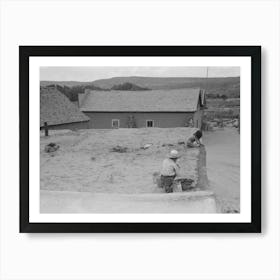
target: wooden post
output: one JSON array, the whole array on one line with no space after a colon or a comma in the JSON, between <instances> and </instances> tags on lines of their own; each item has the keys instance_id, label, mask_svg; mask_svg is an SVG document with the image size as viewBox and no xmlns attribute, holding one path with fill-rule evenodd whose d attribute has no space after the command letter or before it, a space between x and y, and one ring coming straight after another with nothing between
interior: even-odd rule
<instances>
[{"instance_id":1,"label":"wooden post","mask_svg":"<svg viewBox=\"0 0 280 280\"><path fill-rule=\"evenodd\" d=\"M45 136L46 136L50 135L48 133L48 126L47 122L44 122L44 126Z\"/></svg>"}]
</instances>

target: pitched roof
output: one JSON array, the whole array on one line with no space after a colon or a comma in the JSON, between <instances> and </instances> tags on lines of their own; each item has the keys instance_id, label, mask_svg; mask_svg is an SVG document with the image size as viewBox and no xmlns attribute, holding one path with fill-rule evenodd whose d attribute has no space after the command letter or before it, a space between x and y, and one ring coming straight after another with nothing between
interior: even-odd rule
<instances>
[{"instance_id":1,"label":"pitched roof","mask_svg":"<svg viewBox=\"0 0 280 280\"><path fill-rule=\"evenodd\" d=\"M203 106L201 93L202 91L198 88L193 89L189 88L187 89L165 90L132 91L91 91L85 94L84 98L81 99L80 107L81 111L90 112L90 111L97 112L193 112L197 110L198 101Z\"/></svg>"},{"instance_id":2,"label":"pitched roof","mask_svg":"<svg viewBox=\"0 0 280 280\"><path fill-rule=\"evenodd\" d=\"M81 112L78 107L74 104L63 94L54 88L40 88L40 126L42 127L46 121L50 125L55 125L69 123L88 121L90 119L86 115Z\"/></svg>"}]
</instances>

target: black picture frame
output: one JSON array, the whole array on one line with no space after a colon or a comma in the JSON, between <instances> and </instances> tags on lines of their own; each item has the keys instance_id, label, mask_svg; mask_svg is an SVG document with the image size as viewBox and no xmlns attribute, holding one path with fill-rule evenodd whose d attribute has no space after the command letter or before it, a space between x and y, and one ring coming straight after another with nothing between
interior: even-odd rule
<instances>
[{"instance_id":1,"label":"black picture frame","mask_svg":"<svg viewBox=\"0 0 280 280\"><path fill-rule=\"evenodd\" d=\"M19 91L20 141L20 232L25 233L137 233L250 233L257 233L261 232L261 46L19 46ZM29 106L29 58L33 56L244 56L251 57L251 183L251 223L33 223L29 221Z\"/></svg>"}]
</instances>

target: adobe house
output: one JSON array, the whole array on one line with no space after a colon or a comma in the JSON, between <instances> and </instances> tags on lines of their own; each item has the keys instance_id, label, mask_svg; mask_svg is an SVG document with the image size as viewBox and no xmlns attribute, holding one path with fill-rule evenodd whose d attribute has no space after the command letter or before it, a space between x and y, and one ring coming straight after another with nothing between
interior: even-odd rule
<instances>
[{"instance_id":1,"label":"adobe house","mask_svg":"<svg viewBox=\"0 0 280 280\"><path fill-rule=\"evenodd\" d=\"M74 130L88 128L89 118L79 110L78 106L74 104L62 93L53 87L50 88L40 88L40 129L44 128L45 121L49 129L69 129Z\"/></svg>"},{"instance_id":2,"label":"adobe house","mask_svg":"<svg viewBox=\"0 0 280 280\"><path fill-rule=\"evenodd\" d=\"M79 94L79 109L83 112L90 118L89 124L89 128L106 129L114 128L143 127L156 127L165 128L191 126L201 128L202 122L203 108L205 105L205 92L198 88L189 89L161 90L133 91L104 91L86 90L84 94Z\"/></svg>"}]
</instances>

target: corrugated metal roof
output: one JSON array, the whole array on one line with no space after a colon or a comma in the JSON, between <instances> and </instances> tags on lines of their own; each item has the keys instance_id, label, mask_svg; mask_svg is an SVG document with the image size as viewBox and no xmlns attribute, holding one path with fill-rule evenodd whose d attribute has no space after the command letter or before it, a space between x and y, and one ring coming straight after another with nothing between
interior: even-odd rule
<instances>
[{"instance_id":1,"label":"corrugated metal roof","mask_svg":"<svg viewBox=\"0 0 280 280\"><path fill-rule=\"evenodd\" d=\"M139 91L91 91L84 96L80 105L81 111L90 112L90 111L95 112L192 112L197 110L198 102L201 102L201 91L198 87L194 89L159 90Z\"/></svg>"},{"instance_id":2,"label":"corrugated metal roof","mask_svg":"<svg viewBox=\"0 0 280 280\"><path fill-rule=\"evenodd\" d=\"M42 127L46 121L50 125L55 125L69 123L81 122L90 120L89 118L79 110L78 106L74 104L63 94L56 89L52 88L40 88L40 126Z\"/></svg>"}]
</instances>

